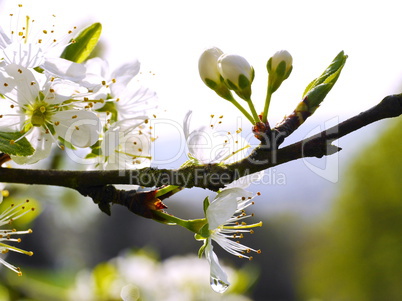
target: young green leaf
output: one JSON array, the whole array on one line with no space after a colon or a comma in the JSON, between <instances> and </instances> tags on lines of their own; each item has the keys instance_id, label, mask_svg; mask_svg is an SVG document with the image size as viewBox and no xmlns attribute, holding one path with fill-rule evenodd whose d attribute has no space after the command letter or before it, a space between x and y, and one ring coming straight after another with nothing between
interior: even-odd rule
<instances>
[{"instance_id":1,"label":"young green leaf","mask_svg":"<svg viewBox=\"0 0 402 301\"><path fill-rule=\"evenodd\" d=\"M311 114L317 108L332 88L336 82L346 62L347 57L342 50L334 59L324 72L317 78L312 81L306 88L304 92L302 97L303 101L307 103Z\"/></svg>"},{"instance_id":2,"label":"young green leaf","mask_svg":"<svg viewBox=\"0 0 402 301\"><path fill-rule=\"evenodd\" d=\"M71 44L66 47L60 57L77 63L82 63L87 59L94 49L100 37L102 29L102 25L99 23L95 23L82 30L76 38L71 41Z\"/></svg>"},{"instance_id":3,"label":"young green leaf","mask_svg":"<svg viewBox=\"0 0 402 301\"><path fill-rule=\"evenodd\" d=\"M34 153L34 149L25 137L18 140L23 134L19 132L0 132L0 151L7 154L11 155L22 156L28 156L33 154Z\"/></svg>"}]
</instances>

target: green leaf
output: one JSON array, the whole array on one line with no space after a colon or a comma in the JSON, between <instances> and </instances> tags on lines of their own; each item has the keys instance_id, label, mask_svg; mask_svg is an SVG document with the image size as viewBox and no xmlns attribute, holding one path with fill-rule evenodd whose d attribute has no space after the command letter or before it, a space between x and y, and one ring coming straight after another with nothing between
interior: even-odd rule
<instances>
[{"instance_id":1,"label":"green leaf","mask_svg":"<svg viewBox=\"0 0 402 301\"><path fill-rule=\"evenodd\" d=\"M60 57L77 63L82 63L87 59L94 49L100 37L102 29L102 25L99 23L95 23L82 30L76 38L71 41L72 43L66 47Z\"/></svg>"},{"instance_id":2,"label":"green leaf","mask_svg":"<svg viewBox=\"0 0 402 301\"><path fill-rule=\"evenodd\" d=\"M24 134L20 132L0 132L0 151L7 154L11 155L22 156L29 156L33 154L35 150L34 149L25 137L20 139L19 138Z\"/></svg>"},{"instance_id":3,"label":"green leaf","mask_svg":"<svg viewBox=\"0 0 402 301\"><path fill-rule=\"evenodd\" d=\"M332 88L336 82L346 62L347 57L342 50L334 59L324 72L317 78L312 81L306 88L304 92L302 97L307 103L312 112L315 110L323 100Z\"/></svg>"},{"instance_id":4,"label":"green leaf","mask_svg":"<svg viewBox=\"0 0 402 301\"><path fill-rule=\"evenodd\" d=\"M343 50L339 52L337 56L336 56L328 67L320 76L315 79L308 85L304 91L302 99L306 96L308 92L317 86L325 82L327 83L332 82L332 84L335 84L336 80L337 80L342 69L346 62L346 60L348 56L344 54Z\"/></svg>"}]
</instances>

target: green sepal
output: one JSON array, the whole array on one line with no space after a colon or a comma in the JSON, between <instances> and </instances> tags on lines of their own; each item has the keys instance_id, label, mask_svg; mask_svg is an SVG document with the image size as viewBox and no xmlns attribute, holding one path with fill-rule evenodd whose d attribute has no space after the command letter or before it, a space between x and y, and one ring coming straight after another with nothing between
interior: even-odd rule
<instances>
[{"instance_id":1,"label":"green sepal","mask_svg":"<svg viewBox=\"0 0 402 301\"><path fill-rule=\"evenodd\" d=\"M206 216L206 212L210 204L210 202L208 196L204 199L203 204L203 208L205 217Z\"/></svg>"},{"instance_id":2,"label":"green sepal","mask_svg":"<svg viewBox=\"0 0 402 301\"><path fill-rule=\"evenodd\" d=\"M281 78L285 78L284 77L286 70L286 63L285 61L281 61L278 65L276 71L276 75Z\"/></svg>"},{"instance_id":3,"label":"green sepal","mask_svg":"<svg viewBox=\"0 0 402 301\"><path fill-rule=\"evenodd\" d=\"M215 90L215 88L219 85L216 82L208 78L205 78L205 83L210 89Z\"/></svg>"},{"instance_id":4,"label":"green sepal","mask_svg":"<svg viewBox=\"0 0 402 301\"><path fill-rule=\"evenodd\" d=\"M96 46L101 34L102 28L101 23L95 23L82 30L76 38L71 41L72 43L67 46L61 54L61 58L69 60L76 63L81 63L85 61L89 56L92 52Z\"/></svg>"},{"instance_id":5,"label":"green sepal","mask_svg":"<svg viewBox=\"0 0 402 301\"><path fill-rule=\"evenodd\" d=\"M346 62L347 57L342 50L334 59L325 71L317 78L312 81L306 88L303 94L302 98L306 100L310 108L314 111L324 99L328 93L332 88L336 82Z\"/></svg>"},{"instance_id":6,"label":"green sepal","mask_svg":"<svg viewBox=\"0 0 402 301\"><path fill-rule=\"evenodd\" d=\"M249 87L251 84L249 80L244 74L240 74L239 77L238 81L239 85L240 88L243 89Z\"/></svg>"},{"instance_id":7,"label":"green sepal","mask_svg":"<svg viewBox=\"0 0 402 301\"><path fill-rule=\"evenodd\" d=\"M208 238L210 236L209 225L210 224L206 223L199 229L198 234L200 235L204 238Z\"/></svg>"},{"instance_id":8,"label":"green sepal","mask_svg":"<svg viewBox=\"0 0 402 301\"><path fill-rule=\"evenodd\" d=\"M25 133L17 132L0 132L0 151L7 154L11 155L20 156L29 156L33 154L35 150L29 142L25 137L20 139L19 138ZM11 142L15 140L17 142Z\"/></svg>"},{"instance_id":9,"label":"green sepal","mask_svg":"<svg viewBox=\"0 0 402 301\"><path fill-rule=\"evenodd\" d=\"M65 147L70 148L68 149L76 150L76 149L71 143L67 141L63 138L59 136L58 139L64 146Z\"/></svg>"},{"instance_id":10,"label":"green sepal","mask_svg":"<svg viewBox=\"0 0 402 301\"><path fill-rule=\"evenodd\" d=\"M102 155L101 144L102 143L98 140L95 144L90 147L91 148L91 152L85 156L86 159L90 159L95 158L101 155Z\"/></svg>"},{"instance_id":11,"label":"green sepal","mask_svg":"<svg viewBox=\"0 0 402 301\"><path fill-rule=\"evenodd\" d=\"M38 66L32 69L36 70L35 71L41 74L45 73L44 72L44 68L43 70L42 68Z\"/></svg>"},{"instance_id":12,"label":"green sepal","mask_svg":"<svg viewBox=\"0 0 402 301\"><path fill-rule=\"evenodd\" d=\"M208 240L206 239L204 239L204 243L200 248L198 252L198 257L201 258L208 244Z\"/></svg>"},{"instance_id":13,"label":"green sepal","mask_svg":"<svg viewBox=\"0 0 402 301\"><path fill-rule=\"evenodd\" d=\"M93 152L90 153L85 156L85 159L91 159L96 158L100 155Z\"/></svg>"},{"instance_id":14,"label":"green sepal","mask_svg":"<svg viewBox=\"0 0 402 301\"><path fill-rule=\"evenodd\" d=\"M234 91L238 90L238 86L233 83L232 81L228 80L225 81L225 82L229 89L236 90Z\"/></svg>"},{"instance_id":15,"label":"green sepal","mask_svg":"<svg viewBox=\"0 0 402 301\"><path fill-rule=\"evenodd\" d=\"M94 111L101 112L109 113L111 114L111 118L110 119L111 123L113 123L117 121L118 117L118 111L117 111L115 103L112 101L107 101L104 105L104 106Z\"/></svg>"},{"instance_id":16,"label":"green sepal","mask_svg":"<svg viewBox=\"0 0 402 301\"><path fill-rule=\"evenodd\" d=\"M267 67L268 74L269 73L271 73L272 67L272 57L268 60L267 64L266 68Z\"/></svg>"}]
</instances>

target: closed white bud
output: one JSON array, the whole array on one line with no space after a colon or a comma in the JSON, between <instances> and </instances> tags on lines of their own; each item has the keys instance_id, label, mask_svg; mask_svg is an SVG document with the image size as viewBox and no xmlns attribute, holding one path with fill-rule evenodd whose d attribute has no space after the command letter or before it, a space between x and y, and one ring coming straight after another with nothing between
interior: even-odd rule
<instances>
[{"instance_id":1,"label":"closed white bud","mask_svg":"<svg viewBox=\"0 0 402 301\"><path fill-rule=\"evenodd\" d=\"M220 49L216 47L212 47L205 50L200 57L198 66L199 68L199 73L201 78L209 88L213 81L213 85L218 85L221 80L217 62L219 58L223 53Z\"/></svg>"},{"instance_id":2,"label":"closed white bud","mask_svg":"<svg viewBox=\"0 0 402 301\"><path fill-rule=\"evenodd\" d=\"M276 91L284 80L288 78L293 68L292 64L293 60L289 52L285 50L280 50L275 53L268 61L267 65L267 69L269 74L269 81L268 85L270 86L271 92Z\"/></svg>"},{"instance_id":3,"label":"closed white bud","mask_svg":"<svg viewBox=\"0 0 402 301\"><path fill-rule=\"evenodd\" d=\"M235 91L240 97L246 100L249 100L251 96L251 84L254 78L254 70L245 58L241 56L233 54L223 54L218 60L218 69L220 73L223 78L225 83L230 89Z\"/></svg>"},{"instance_id":4,"label":"closed white bud","mask_svg":"<svg viewBox=\"0 0 402 301\"><path fill-rule=\"evenodd\" d=\"M231 93L224 83L221 75L218 68L218 60L223 54L222 50L216 47L212 47L205 50L200 57L198 65L199 71L200 76L203 81L209 88L213 90L219 95L224 98L228 100L232 100L233 98Z\"/></svg>"}]
</instances>

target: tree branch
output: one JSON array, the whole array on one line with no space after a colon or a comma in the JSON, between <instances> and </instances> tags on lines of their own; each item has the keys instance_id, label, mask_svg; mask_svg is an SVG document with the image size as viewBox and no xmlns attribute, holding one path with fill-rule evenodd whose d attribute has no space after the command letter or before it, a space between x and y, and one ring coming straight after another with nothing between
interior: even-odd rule
<instances>
[{"instance_id":1,"label":"tree branch","mask_svg":"<svg viewBox=\"0 0 402 301\"><path fill-rule=\"evenodd\" d=\"M334 154L341 149L331 144L335 140L374 122L387 118L397 117L402 114L402 94L386 96L381 102L372 108L331 128L313 136L288 146L277 149L262 144L254 149L248 157L235 163L226 165L216 164L211 164L199 166L188 166L175 170L151 168L145 168L137 170L83 171L49 170L18 169L10 168L0 168L0 182L31 184L56 185L75 189L88 196L88 190L97 187L104 187L111 184L134 184L149 187L160 187L164 185L174 185L188 188L195 187L205 188L216 191L240 177L264 170L284 163L306 157L319 157ZM114 195L108 195L108 202L113 202ZM101 198L98 193L97 198Z\"/></svg>"}]
</instances>

